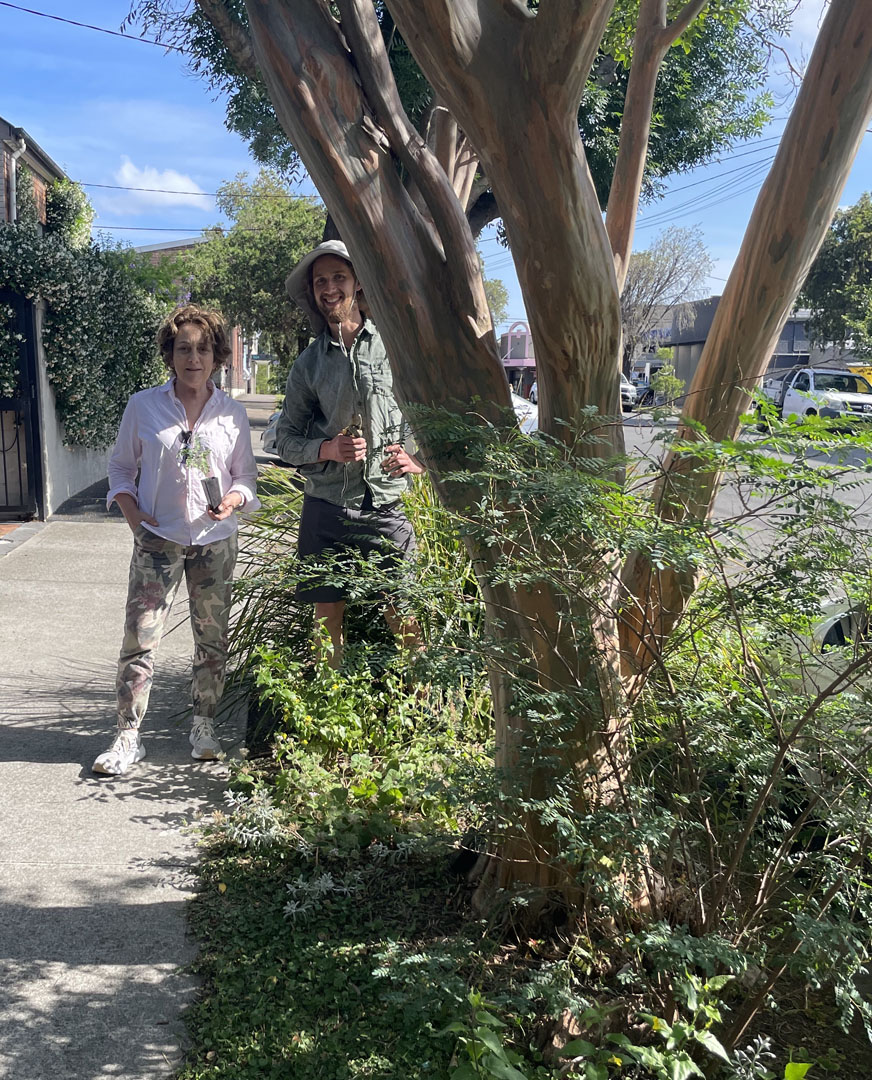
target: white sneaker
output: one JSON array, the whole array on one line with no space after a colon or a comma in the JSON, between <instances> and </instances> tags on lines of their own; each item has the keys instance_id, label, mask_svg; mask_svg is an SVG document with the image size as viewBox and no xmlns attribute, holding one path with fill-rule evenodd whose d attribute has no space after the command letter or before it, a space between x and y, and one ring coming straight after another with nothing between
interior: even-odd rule
<instances>
[{"instance_id":1,"label":"white sneaker","mask_svg":"<svg viewBox=\"0 0 872 1080\"><path fill-rule=\"evenodd\" d=\"M99 755L93 763L92 770L96 773L104 775L123 775L130 766L140 761L147 755L140 739L138 731L132 729L119 731L108 750Z\"/></svg>"},{"instance_id":2,"label":"white sneaker","mask_svg":"<svg viewBox=\"0 0 872 1080\"><path fill-rule=\"evenodd\" d=\"M215 734L213 718L195 715L189 739L193 749L191 755L195 760L212 760L218 758L222 751L222 747Z\"/></svg>"}]
</instances>

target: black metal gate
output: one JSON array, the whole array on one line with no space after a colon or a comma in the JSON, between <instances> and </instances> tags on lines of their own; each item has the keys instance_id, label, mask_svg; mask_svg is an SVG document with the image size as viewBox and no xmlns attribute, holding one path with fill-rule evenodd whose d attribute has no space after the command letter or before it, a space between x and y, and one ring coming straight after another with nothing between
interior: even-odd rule
<instances>
[{"instance_id":1,"label":"black metal gate","mask_svg":"<svg viewBox=\"0 0 872 1080\"><path fill-rule=\"evenodd\" d=\"M32 303L16 293L0 289L0 319L11 326L14 334L20 334L18 384L12 397L0 397L0 520L23 520L39 516L42 490L41 465L37 408L36 321Z\"/></svg>"}]
</instances>

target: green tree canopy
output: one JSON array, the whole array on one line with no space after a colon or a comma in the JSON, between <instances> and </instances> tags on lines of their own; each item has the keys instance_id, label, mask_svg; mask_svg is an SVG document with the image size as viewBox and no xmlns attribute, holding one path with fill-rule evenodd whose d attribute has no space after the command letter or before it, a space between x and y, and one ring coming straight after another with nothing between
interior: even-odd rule
<instances>
[{"instance_id":1,"label":"green tree canopy","mask_svg":"<svg viewBox=\"0 0 872 1080\"><path fill-rule=\"evenodd\" d=\"M274 353L284 368L297 353L299 340L308 338L309 328L305 317L286 295L284 283L288 273L303 255L320 241L325 219L324 208L310 200L294 196L275 171L263 169L251 182L244 173L219 187L217 207L234 222L228 232L216 227L208 232L209 239L186 255L192 301L217 306L230 323L240 326L246 335L260 334L265 338L260 350Z\"/></svg>"},{"instance_id":2,"label":"green tree canopy","mask_svg":"<svg viewBox=\"0 0 872 1080\"><path fill-rule=\"evenodd\" d=\"M760 133L773 102L763 87L769 53L765 43L768 31L786 29L784 0L742 0L738 3L714 0L668 54L658 77L654 108L654 125L647 155L643 198L655 198L665 178L708 161L735 143ZM128 20L189 53L191 69L205 79L212 90L227 96L227 126L246 140L255 159L288 178L301 170L298 154L279 123L261 78L254 72L242 71L213 25L197 5L190 6L178 0L135 0ZM601 205L605 207L614 170L624 104L638 0L620 0L579 106L579 128ZM393 72L407 114L420 131L425 127L434 107L434 95L381 0L374 1ZM483 177L467 209L475 232L499 216L499 209ZM219 0L229 30L247 36L248 24L243 0Z\"/></svg>"},{"instance_id":3,"label":"green tree canopy","mask_svg":"<svg viewBox=\"0 0 872 1080\"><path fill-rule=\"evenodd\" d=\"M837 212L823 245L809 273L798 302L810 308L812 314L808 324L809 337L815 344L833 343L844 347L849 345L857 357L872 357L872 195L866 192L854 206Z\"/></svg>"},{"instance_id":4,"label":"green tree canopy","mask_svg":"<svg viewBox=\"0 0 872 1080\"><path fill-rule=\"evenodd\" d=\"M502 280L484 277L484 287L494 327L505 321L508 309L508 292Z\"/></svg>"}]
</instances>

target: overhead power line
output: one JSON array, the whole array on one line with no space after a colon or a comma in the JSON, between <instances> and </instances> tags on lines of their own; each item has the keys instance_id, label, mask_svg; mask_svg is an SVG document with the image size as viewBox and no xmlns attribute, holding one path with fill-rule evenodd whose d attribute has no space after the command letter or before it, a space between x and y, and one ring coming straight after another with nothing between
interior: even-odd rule
<instances>
[{"instance_id":1,"label":"overhead power line","mask_svg":"<svg viewBox=\"0 0 872 1080\"><path fill-rule=\"evenodd\" d=\"M146 187L101 184L79 181L74 181L82 187L97 188L109 190L126 191L218 198L221 193L171 189L161 189ZM300 199L320 201L319 196L304 194L284 193L260 194L246 193L243 197L247 199Z\"/></svg>"},{"instance_id":2,"label":"overhead power line","mask_svg":"<svg viewBox=\"0 0 872 1080\"><path fill-rule=\"evenodd\" d=\"M186 52L183 48L144 37L140 37L77 21L52 14L28 8L11 3L6 0L0 0L0 6L21 12L75 26L81 28L85 28L133 41L151 44L170 51Z\"/></svg>"},{"instance_id":3,"label":"overhead power line","mask_svg":"<svg viewBox=\"0 0 872 1080\"><path fill-rule=\"evenodd\" d=\"M131 226L109 225L95 223L91 226L98 231L106 230L109 231L152 231L202 234L205 230L202 226L194 227L188 229L173 227L145 227ZM210 228L222 228L219 226L207 227ZM262 231L260 230L245 230L248 231Z\"/></svg>"}]
</instances>

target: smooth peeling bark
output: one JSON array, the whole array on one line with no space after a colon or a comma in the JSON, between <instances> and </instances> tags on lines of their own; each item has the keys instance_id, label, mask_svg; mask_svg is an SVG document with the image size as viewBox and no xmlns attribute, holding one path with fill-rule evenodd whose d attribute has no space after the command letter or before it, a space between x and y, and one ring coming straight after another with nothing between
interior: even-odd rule
<instances>
[{"instance_id":1,"label":"smooth peeling bark","mask_svg":"<svg viewBox=\"0 0 872 1080\"><path fill-rule=\"evenodd\" d=\"M248 0L247 7L256 57L278 115L345 238L392 359L399 400L448 407L480 398L493 420L509 404L505 377L499 361L482 288L472 240L466 262L475 269L445 259L442 238L415 206L402 184L388 142L363 98L358 75L341 40L336 23L319 3L291 3L286 0ZM455 199L446 178L446 199Z\"/></svg>"},{"instance_id":2,"label":"smooth peeling bark","mask_svg":"<svg viewBox=\"0 0 872 1080\"><path fill-rule=\"evenodd\" d=\"M690 0L671 23L667 21L667 0L641 0L633 44L633 53L621 126L618 154L608 201L606 226L614 256L618 288L622 292L627 278L649 141L657 77L667 52L707 4L709 0Z\"/></svg>"},{"instance_id":3,"label":"smooth peeling bark","mask_svg":"<svg viewBox=\"0 0 872 1080\"><path fill-rule=\"evenodd\" d=\"M416 134L405 126L384 74L383 43L371 33L369 1L341 0L344 38L320 4L247 0L256 57L278 115L345 237L391 356L399 400L451 408L478 398L476 409L487 421L508 401L505 377L498 359L468 224L445 176ZM545 588L515 590L489 582L494 552L471 550L482 584L492 632L518 646L545 687L587 687L587 707L565 738L564 766L583 775L589 804L614 788L612 735L621 691L615 672L614 632L609 620L594 620L593 641L583 650L567 635L556 598ZM565 882L566 874L544 857L554 849L552 834L529 814L517 838L506 845L500 864L501 880L533 880L541 884ZM547 766L517 775L520 748L529 735L510 707L510 688L499 670L492 672L500 761L529 794L544 792L554 773ZM466 511L469 501L457 487L441 482L440 473L465 464L461 454L439 458L425 442L424 451L441 497L449 506ZM600 220L600 263L609 269L596 288L611 299L617 327L617 301L610 255ZM423 217L399 180L396 157L409 169L431 215ZM582 350L562 339L561 365L568 385L576 368L584 369ZM561 155L576 177L588 181L577 134ZM570 302L572 274L561 267L548 287ZM602 313L590 310L580 321L588 342L601 334ZM551 182L551 206L564 206L559 184ZM584 400L568 386L563 399ZM345 41L349 41L356 63L350 64ZM564 217L556 232L571 231ZM584 246L575 236L569 249ZM586 219L599 221L599 209Z\"/></svg>"},{"instance_id":4,"label":"smooth peeling bark","mask_svg":"<svg viewBox=\"0 0 872 1080\"><path fill-rule=\"evenodd\" d=\"M478 152L494 193L508 235L536 347L540 428L568 441L572 432L562 421L572 423L585 406L594 406L606 416L620 417L619 372L620 311L611 250L577 130L577 104L613 4L602 0L543 4L537 17L512 0L450 3L445 0L387 0L392 14L417 62ZM623 434L618 423L603 428L604 446L590 450L602 457L623 449Z\"/></svg>"},{"instance_id":5,"label":"smooth peeling bark","mask_svg":"<svg viewBox=\"0 0 872 1080\"><path fill-rule=\"evenodd\" d=\"M755 388L766 371L780 332L828 230L851 167L872 116L872 21L868 4L850 0L833 0L820 30L799 95L787 125L776 158L755 205L740 252L720 302L696 372L688 392L678 434L684 440L699 438L690 422L704 424L708 438L717 441L734 438L749 407L748 391ZM632 669L643 670L660 654L662 644L686 606L696 583L693 573L654 572L645 558L637 556L624 570L629 597L622 641L625 658ZM671 520L706 519L711 515L720 477L691 456L669 456L658 495L663 515Z\"/></svg>"}]
</instances>

